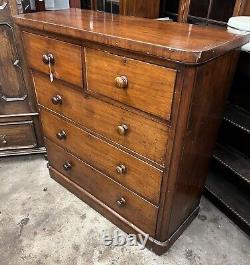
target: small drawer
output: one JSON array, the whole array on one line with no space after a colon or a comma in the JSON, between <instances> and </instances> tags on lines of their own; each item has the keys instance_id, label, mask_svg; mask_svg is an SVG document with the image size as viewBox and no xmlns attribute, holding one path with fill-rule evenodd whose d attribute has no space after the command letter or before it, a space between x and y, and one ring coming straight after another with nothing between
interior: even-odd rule
<instances>
[{"instance_id":1,"label":"small drawer","mask_svg":"<svg viewBox=\"0 0 250 265\"><path fill-rule=\"evenodd\" d=\"M27 148L32 148L36 146L37 144L32 121L27 121L23 122L18 122L0 123L0 150L22 149Z\"/></svg>"},{"instance_id":2,"label":"small drawer","mask_svg":"<svg viewBox=\"0 0 250 265\"><path fill-rule=\"evenodd\" d=\"M49 163L52 168L56 169L56 171L52 170L52 178L57 171L64 175L73 182L75 183L104 203L109 207L141 229L152 236L154 236L155 232L158 207L155 206L131 192L108 177L64 150L47 140L46 145L48 153Z\"/></svg>"},{"instance_id":3,"label":"small drawer","mask_svg":"<svg viewBox=\"0 0 250 265\"><path fill-rule=\"evenodd\" d=\"M68 82L81 87L83 86L82 69L82 50L80 46L79 46L50 38L24 32L23 35L23 39L26 53L26 57L29 65L32 69L40 71L47 74L47 77L50 81L50 71L53 75L53 79L60 79L64 81Z\"/></svg>"},{"instance_id":4,"label":"small drawer","mask_svg":"<svg viewBox=\"0 0 250 265\"><path fill-rule=\"evenodd\" d=\"M88 89L90 91L96 92L105 96L121 102L125 104L162 118L168 120L170 119L176 76L176 71L172 69L167 68L128 58L115 55L105 52L92 49L86 49L86 65Z\"/></svg>"},{"instance_id":5,"label":"small drawer","mask_svg":"<svg viewBox=\"0 0 250 265\"><path fill-rule=\"evenodd\" d=\"M47 138L51 140L58 145L64 148L81 159L114 179L123 185L141 195L156 205L159 203L159 198L162 175L162 171L109 144L77 127L72 124L65 121L54 115L42 110L41 113L41 119L45 136Z\"/></svg>"},{"instance_id":6,"label":"small drawer","mask_svg":"<svg viewBox=\"0 0 250 265\"><path fill-rule=\"evenodd\" d=\"M52 83L43 75L39 73L33 73L36 92L39 104L71 119L87 128L104 136L160 164L164 164L164 158L168 137L168 127L164 124L155 122L140 115L134 114L130 112L94 98L90 96L86 98L79 90L72 89L58 81ZM122 125L127 125L127 130L122 131Z\"/></svg>"}]
</instances>

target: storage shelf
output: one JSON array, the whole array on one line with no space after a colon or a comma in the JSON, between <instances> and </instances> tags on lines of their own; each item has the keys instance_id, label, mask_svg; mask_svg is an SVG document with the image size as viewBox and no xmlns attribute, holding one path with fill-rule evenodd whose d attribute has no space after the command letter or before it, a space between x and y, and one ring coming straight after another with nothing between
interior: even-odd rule
<instances>
[{"instance_id":1,"label":"storage shelf","mask_svg":"<svg viewBox=\"0 0 250 265\"><path fill-rule=\"evenodd\" d=\"M217 145L216 149L213 155L213 158L224 166L229 169L234 173L243 181L250 185L250 160L239 153L235 150L229 147L224 147L220 145Z\"/></svg>"},{"instance_id":2,"label":"storage shelf","mask_svg":"<svg viewBox=\"0 0 250 265\"><path fill-rule=\"evenodd\" d=\"M229 105L226 110L224 118L224 120L245 131L245 132L250 133L250 115L248 112L241 108L233 105Z\"/></svg>"},{"instance_id":3,"label":"storage shelf","mask_svg":"<svg viewBox=\"0 0 250 265\"><path fill-rule=\"evenodd\" d=\"M211 170L208 176L205 187L205 195L219 208L240 227L247 233L250 234L250 197L246 193L242 193L242 190L237 186L233 184L226 178L216 172Z\"/></svg>"}]
</instances>

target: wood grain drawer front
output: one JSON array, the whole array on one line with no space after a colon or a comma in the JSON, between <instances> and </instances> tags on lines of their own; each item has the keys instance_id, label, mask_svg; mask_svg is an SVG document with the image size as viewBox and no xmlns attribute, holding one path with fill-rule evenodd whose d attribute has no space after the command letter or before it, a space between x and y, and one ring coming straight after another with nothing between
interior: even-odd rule
<instances>
[{"instance_id":1,"label":"wood grain drawer front","mask_svg":"<svg viewBox=\"0 0 250 265\"><path fill-rule=\"evenodd\" d=\"M168 68L162 67L139 61L111 54L107 52L99 51L92 49L86 49L86 63L87 75L88 89L133 107L168 120L170 119L176 75L176 71Z\"/></svg>"},{"instance_id":2,"label":"wood grain drawer front","mask_svg":"<svg viewBox=\"0 0 250 265\"><path fill-rule=\"evenodd\" d=\"M103 202L122 216L147 233L153 236L155 231L158 208L140 197L134 193L131 192L105 175L90 166L51 142L47 140L46 145L48 153L49 162L51 166L97 198ZM121 204L119 204L119 200L121 200Z\"/></svg>"},{"instance_id":3,"label":"wood grain drawer front","mask_svg":"<svg viewBox=\"0 0 250 265\"><path fill-rule=\"evenodd\" d=\"M47 74L48 80L50 71L48 62L48 58L51 58L51 70L55 79L60 79L78 86L83 86L82 69L82 48L79 46L50 38L24 32L23 35L23 39L25 47L26 56L28 63L31 68L42 72Z\"/></svg>"},{"instance_id":4,"label":"wood grain drawer front","mask_svg":"<svg viewBox=\"0 0 250 265\"><path fill-rule=\"evenodd\" d=\"M128 188L138 193L153 203L158 205L162 175L162 171L120 150L92 135L50 113L43 110L41 112L41 117L43 126L43 130L46 137L88 163L116 180ZM126 167L123 171L122 166Z\"/></svg>"},{"instance_id":5,"label":"wood grain drawer front","mask_svg":"<svg viewBox=\"0 0 250 265\"><path fill-rule=\"evenodd\" d=\"M88 128L146 157L163 165L168 136L168 127L163 124L155 122L151 120L125 110L106 103L92 97L84 97L82 93L74 89L71 89L60 82L51 83L45 76L38 73L33 73L38 103L58 113L63 115ZM128 131L123 135L119 135L118 126L123 124L127 125ZM61 101L55 101L58 96Z\"/></svg>"},{"instance_id":6,"label":"wood grain drawer front","mask_svg":"<svg viewBox=\"0 0 250 265\"><path fill-rule=\"evenodd\" d=\"M27 148L32 148L36 146L37 145L36 140L36 138L32 121L28 121L24 122L18 122L0 123L0 150L22 149Z\"/></svg>"}]
</instances>

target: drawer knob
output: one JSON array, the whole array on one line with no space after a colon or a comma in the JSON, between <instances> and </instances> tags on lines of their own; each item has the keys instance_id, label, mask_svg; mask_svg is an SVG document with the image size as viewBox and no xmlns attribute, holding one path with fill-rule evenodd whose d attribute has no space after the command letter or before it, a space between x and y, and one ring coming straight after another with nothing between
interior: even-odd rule
<instances>
[{"instance_id":1,"label":"drawer knob","mask_svg":"<svg viewBox=\"0 0 250 265\"><path fill-rule=\"evenodd\" d=\"M126 205L126 201L123 197L121 198L120 199L116 201L118 207L124 207Z\"/></svg>"},{"instance_id":2,"label":"drawer knob","mask_svg":"<svg viewBox=\"0 0 250 265\"><path fill-rule=\"evenodd\" d=\"M125 76L119 76L115 78L115 86L118 88L124 89L128 87L128 78Z\"/></svg>"},{"instance_id":3,"label":"drawer knob","mask_svg":"<svg viewBox=\"0 0 250 265\"><path fill-rule=\"evenodd\" d=\"M42 59L43 63L47 65L52 64L56 63L55 62L55 59L52 53L47 53L49 54L44 54L42 55Z\"/></svg>"},{"instance_id":4,"label":"drawer knob","mask_svg":"<svg viewBox=\"0 0 250 265\"><path fill-rule=\"evenodd\" d=\"M125 124L121 124L123 125L119 125L117 128L119 134L121 135L125 135L128 131L128 126Z\"/></svg>"},{"instance_id":5,"label":"drawer knob","mask_svg":"<svg viewBox=\"0 0 250 265\"><path fill-rule=\"evenodd\" d=\"M63 165L63 167L65 171L70 171L68 170L72 169L72 163L67 161L67 163L66 161Z\"/></svg>"},{"instance_id":6,"label":"drawer knob","mask_svg":"<svg viewBox=\"0 0 250 265\"><path fill-rule=\"evenodd\" d=\"M62 103L62 97L60 95L56 95L57 96L53 96L51 99L52 103L55 105L63 104Z\"/></svg>"},{"instance_id":7,"label":"drawer knob","mask_svg":"<svg viewBox=\"0 0 250 265\"><path fill-rule=\"evenodd\" d=\"M65 131L61 130L61 131L56 134L56 135L59 140L63 140L66 139L67 136Z\"/></svg>"},{"instance_id":8,"label":"drawer knob","mask_svg":"<svg viewBox=\"0 0 250 265\"><path fill-rule=\"evenodd\" d=\"M126 174L126 166L122 164L120 166L119 164L116 168L117 173L122 175Z\"/></svg>"}]
</instances>

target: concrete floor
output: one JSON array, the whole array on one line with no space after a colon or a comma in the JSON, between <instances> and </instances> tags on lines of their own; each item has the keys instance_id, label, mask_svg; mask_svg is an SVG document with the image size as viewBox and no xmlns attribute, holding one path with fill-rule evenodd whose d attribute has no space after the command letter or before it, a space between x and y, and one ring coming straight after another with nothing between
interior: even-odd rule
<instances>
[{"instance_id":1,"label":"concrete floor","mask_svg":"<svg viewBox=\"0 0 250 265\"><path fill-rule=\"evenodd\" d=\"M112 264L149 265L180 265L190 264L197 265L250 265L250 243L249 238L215 207L203 197L200 214L166 254L160 257L152 253L146 249L142 250L135 246L114 246L108 247L103 244L103 233L111 233L118 229L112 224L50 178L46 166L46 162L41 155L0 159L0 265L8 265L35 265L42 264L51 265L55 264L70 265Z\"/></svg>"}]
</instances>

